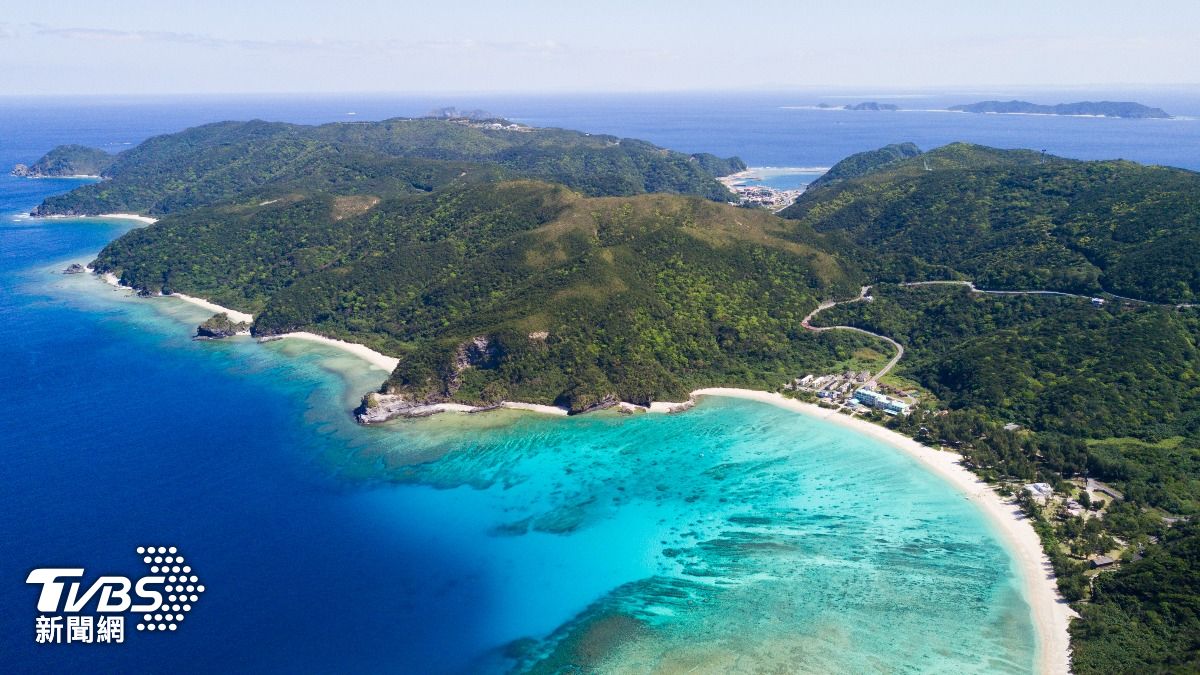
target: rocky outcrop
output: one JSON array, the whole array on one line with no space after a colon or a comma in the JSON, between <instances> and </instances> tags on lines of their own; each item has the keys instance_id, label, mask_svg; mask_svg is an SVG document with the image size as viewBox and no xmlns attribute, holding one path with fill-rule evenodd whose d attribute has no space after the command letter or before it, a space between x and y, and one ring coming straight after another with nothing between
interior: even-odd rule
<instances>
[{"instance_id":1,"label":"rocky outcrop","mask_svg":"<svg viewBox=\"0 0 1200 675\"><path fill-rule=\"evenodd\" d=\"M73 263L63 270L62 274L70 275L79 274L86 272L86 268L82 265L77 263Z\"/></svg>"},{"instance_id":2,"label":"rocky outcrop","mask_svg":"<svg viewBox=\"0 0 1200 675\"><path fill-rule=\"evenodd\" d=\"M651 404L650 409L656 412L664 412L669 414L680 413L688 410L696 405L696 398L690 398L682 402L655 402Z\"/></svg>"},{"instance_id":3,"label":"rocky outcrop","mask_svg":"<svg viewBox=\"0 0 1200 675\"><path fill-rule=\"evenodd\" d=\"M32 175L29 166L19 163L14 165L13 169L10 172L12 176L21 177L29 177Z\"/></svg>"},{"instance_id":4,"label":"rocky outcrop","mask_svg":"<svg viewBox=\"0 0 1200 675\"><path fill-rule=\"evenodd\" d=\"M227 313L220 312L197 326L196 339L221 339L241 334L245 335L249 334L250 325L245 322L234 322Z\"/></svg>"},{"instance_id":5,"label":"rocky outcrop","mask_svg":"<svg viewBox=\"0 0 1200 675\"><path fill-rule=\"evenodd\" d=\"M454 357L454 371L446 381L446 393L452 395L461 387L462 372L469 368L493 368L498 364L500 357L500 351L492 340L485 336L477 336L459 346Z\"/></svg>"},{"instance_id":6,"label":"rocky outcrop","mask_svg":"<svg viewBox=\"0 0 1200 675\"><path fill-rule=\"evenodd\" d=\"M496 366L500 356L499 351L493 342L487 336L478 336L459 346L455 359L455 367L458 372L470 367L491 368Z\"/></svg>"},{"instance_id":7,"label":"rocky outcrop","mask_svg":"<svg viewBox=\"0 0 1200 675\"><path fill-rule=\"evenodd\" d=\"M415 418L424 417L458 407L447 404L428 401L415 401L402 394L390 394L374 392L364 396L359 407L354 410L355 419L363 425L377 424L401 417ZM474 407L462 405L463 411L472 411Z\"/></svg>"},{"instance_id":8,"label":"rocky outcrop","mask_svg":"<svg viewBox=\"0 0 1200 675\"><path fill-rule=\"evenodd\" d=\"M50 216L73 217L84 217L98 214L91 213L73 208L59 209L53 209L46 207L43 203L28 213L32 217L45 217ZM33 178L39 176L29 176Z\"/></svg>"},{"instance_id":9,"label":"rocky outcrop","mask_svg":"<svg viewBox=\"0 0 1200 675\"><path fill-rule=\"evenodd\" d=\"M593 402L581 403L575 400L569 411L570 415L584 414L590 412L611 408L617 406L621 403L617 396L613 394L608 394L603 397Z\"/></svg>"}]
</instances>

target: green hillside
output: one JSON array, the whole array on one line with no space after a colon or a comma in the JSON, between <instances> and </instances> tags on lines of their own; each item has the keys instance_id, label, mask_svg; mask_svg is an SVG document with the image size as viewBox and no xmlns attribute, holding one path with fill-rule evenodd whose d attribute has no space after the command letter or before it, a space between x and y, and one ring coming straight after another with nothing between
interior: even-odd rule
<instances>
[{"instance_id":1,"label":"green hillside","mask_svg":"<svg viewBox=\"0 0 1200 675\"><path fill-rule=\"evenodd\" d=\"M1107 292L1164 303L1191 302L1200 296L1200 174L1179 169L1140 165L1124 161L1084 162L1043 156L1036 152L999 150L956 143L842 182L806 192L782 214L824 232L839 233L864 252L872 277L891 281L965 277L988 289L1049 289L1085 293Z\"/></svg>"},{"instance_id":2,"label":"green hillside","mask_svg":"<svg viewBox=\"0 0 1200 675\"><path fill-rule=\"evenodd\" d=\"M921 151L914 143L890 144L879 149L854 154L838 162L828 171L810 184L808 189L831 185L853 178L863 176L890 166L895 162L920 155Z\"/></svg>"},{"instance_id":3,"label":"green hillside","mask_svg":"<svg viewBox=\"0 0 1200 675\"><path fill-rule=\"evenodd\" d=\"M794 225L771 215L692 198L656 194L631 198L587 198L559 186L534 182L506 182L440 190L429 195L396 198L338 220L336 198L320 195L260 206L240 204L194 210L130 233L105 248L93 265L142 290L187 292L259 314L253 329L260 335L307 329L372 345L403 358L387 386L421 400L497 401L507 399L566 404L578 410L607 397L644 402L680 398L699 385L731 382L771 388L801 368L832 364L840 358L836 346L855 341L847 336L815 336L800 327L800 319L824 297L853 292L862 279L826 249L819 235L799 236ZM478 336L488 339L497 357L488 366L455 373L455 356L460 347Z\"/></svg>"},{"instance_id":4,"label":"green hillside","mask_svg":"<svg viewBox=\"0 0 1200 675\"><path fill-rule=\"evenodd\" d=\"M115 156L100 149L79 145L65 145L54 148L32 165L17 164L12 171L12 175L23 177L95 176L102 175L115 160Z\"/></svg>"},{"instance_id":5,"label":"green hillside","mask_svg":"<svg viewBox=\"0 0 1200 675\"><path fill-rule=\"evenodd\" d=\"M153 138L118 155L103 173L108 180L45 200L34 215L132 212L161 215L220 203L252 193L270 196L293 191L343 193L426 191L444 183L448 177L475 171L550 180L592 196L631 195L657 191L690 194L723 201L731 196L715 179L715 172L730 173L745 167L741 160L673 152L642 141L554 129L492 128L487 122L435 119L395 119L380 122L344 123L309 126L258 121L215 123Z\"/></svg>"}]
</instances>

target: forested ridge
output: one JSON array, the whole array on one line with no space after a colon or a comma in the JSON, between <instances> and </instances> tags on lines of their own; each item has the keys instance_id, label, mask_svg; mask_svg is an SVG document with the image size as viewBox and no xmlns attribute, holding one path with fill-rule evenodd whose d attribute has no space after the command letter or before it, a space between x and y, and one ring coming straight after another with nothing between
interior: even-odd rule
<instances>
[{"instance_id":1,"label":"forested ridge","mask_svg":"<svg viewBox=\"0 0 1200 675\"><path fill-rule=\"evenodd\" d=\"M44 201L34 213L38 215L132 212L162 215L220 203L252 192L270 196L296 191L311 192L361 193L373 190L428 190L443 181L427 160L436 160L443 171L470 172L470 164L483 164L485 173L550 180L594 196L673 192L725 201L731 195L714 177L746 168L740 160L703 154L688 155L660 148L644 141L555 129L508 130L466 120L398 118L379 122L339 123L311 126L261 121L213 123L153 138L115 156L102 173L105 180Z\"/></svg>"},{"instance_id":2,"label":"forested ridge","mask_svg":"<svg viewBox=\"0 0 1200 675\"><path fill-rule=\"evenodd\" d=\"M1189 303L1200 297L1200 174L1180 169L1142 165L1121 161L1085 162L1052 157L1025 150L1001 150L954 143L909 159L884 164L867 173L807 192L781 215L844 237L848 245L860 248L871 277L883 281L967 278L986 288L1058 290L1081 293L1107 292L1164 303Z\"/></svg>"}]
</instances>

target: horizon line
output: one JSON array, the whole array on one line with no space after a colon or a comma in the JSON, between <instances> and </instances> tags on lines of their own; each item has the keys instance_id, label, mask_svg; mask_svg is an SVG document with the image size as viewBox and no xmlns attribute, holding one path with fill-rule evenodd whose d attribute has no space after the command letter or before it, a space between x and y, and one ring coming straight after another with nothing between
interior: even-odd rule
<instances>
[{"instance_id":1,"label":"horizon line","mask_svg":"<svg viewBox=\"0 0 1200 675\"><path fill-rule=\"evenodd\" d=\"M781 85L775 86L683 88L676 89L566 89L412 90L369 90L187 91L123 92L56 92L0 93L0 99L105 98L227 97L354 96L394 97L399 96L423 97L452 96L553 96L647 95L693 94L702 95L725 94L772 94L842 92L857 90L877 90L877 97L896 96L903 92L922 94L948 93L966 90L998 90L1055 91L1112 89L1125 90L1200 89L1200 81L1167 83L1009 84L959 84L902 86L892 85Z\"/></svg>"}]
</instances>

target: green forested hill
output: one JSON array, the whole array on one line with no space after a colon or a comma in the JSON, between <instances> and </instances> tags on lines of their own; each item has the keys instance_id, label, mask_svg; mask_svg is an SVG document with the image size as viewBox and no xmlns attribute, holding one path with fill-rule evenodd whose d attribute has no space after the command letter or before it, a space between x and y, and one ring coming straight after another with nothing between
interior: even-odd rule
<instances>
[{"instance_id":1,"label":"green forested hill","mask_svg":"<svg viewBox=\"0 0 1200 675\"><path fill-rule=\"evenodd\" d=\"M63 145L53 149L33 164L29 166L18 164L12 170L13 175L25 177L96 176L105 171L115 160L115 156L103 150L80 145Z\"/></svg>"},{"instance_id":2,"label":"green forested hill","mask_svg":"<svg viewBox=\"0 0 1200 675\"><path fill-rule=\"evenodd\" d=\"M1200 313L1160 307L1094 307L1084 298L974 294L961 286L904 287L882 284L873 287L874 302L836 307L818 316L817 325L852 325L895 338L908 349L899 369L934 392L950 409L969 410L1038 430L1057 432L1080 438L1136 437L1152 441L1174 436L1200 437Z\"/></svg>"},{"instance_id":3,"label":"green forested hill","mask_svg":"<svg viewBox=\"0 0 1200 675\"><path fill-rule=\"evenodd\" d=\"M470 171L470 165L486 165L485 172L555 181L592 196L672 192L726 201L731 195L715 180L715 172L730 173L745 167L739 160L678 153L641 141L555 129L497 129L464 120L396 119L379 122L326 124L317 127L260 121L215 123L153 138L117 156L103 172L106 180L47 200L35 211L36 215L130 212L164 214L220 203L249 193L280 194L292 191L356 193L427 190L445 181L441 173ZM440 167L422 160L449 162Z\"/></svg>"},{"instance_id":4,"label":"green forested hill","mask_svg":"<svg viewBox=\"0 0 1200 675\"><path fill-rule=\"evenodd\" d=\"M825 173L816 180L809 184L808 189L827 186L874 172L889 166L894 162L920 155L922 151L913 143L890 144L880 149L857 153L838 162Z\"/></svg>"},{"instance_id":5,"label":"green forested hill","mask_svg":"<svg viewBox=\"0 0 1200 675\"><path fill-rule=\"evenodd\" d=\"M874 277L891 281L968 277L987 289L1051 289L1085 293L1107 292L1165 303L1191 302L1200 296L1200 173L1119 161L1083 162L1043 156L1032 151L1006 151L955 143L914 158L885 165L884 169L807 192L782 214L822 231L840 233L862 250Z\"/></svg>"},{"instance_id":6,"label":"green forested hill","mask_svg":"<svg viewBox=\"0 0 1200 675\"><path fill-rule=\"evenodd\" d=\"M807 364L831 364L840 358L836 347L862 339L839 336L815 336L801 328L800 319L824 297L854 292L862 278L826 249L819 234L798 235L795 226L769 214L691 198L657 194L631 198L586 198L562 187L536 182L502 182L444 189L428 195L390 199L360 214L336 220L336 199L324 195L265 205L236 205L198 209L130 233L104 249L94 265L141 289L188 292L259 313L254 328L259 335L307 329L370 344L403 357L388 386L421 399L487 402L508 399L564 403L578 410L609 396L640 402L682 397L698 385L732 382L770 387ZM477 336L487 338L498 355L491 366L472 369L460 378L454 370L456 350Z\"/></svg>"}]
</instances>

